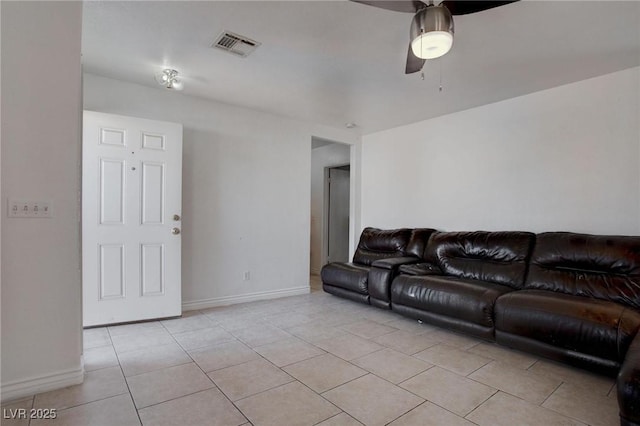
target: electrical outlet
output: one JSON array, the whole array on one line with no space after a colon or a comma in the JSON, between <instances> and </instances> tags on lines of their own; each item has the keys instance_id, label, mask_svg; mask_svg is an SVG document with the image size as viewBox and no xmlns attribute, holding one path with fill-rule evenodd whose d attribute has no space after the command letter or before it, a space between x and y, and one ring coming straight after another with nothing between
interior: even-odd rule
<instances>
[{"instance_id":1,"label":"electrical outlet","mask_svg":"<svg viewBox=\"0 0 640 426\"><path fill-rule=\"evenodd\" d=\"M52 217L52 203L49 201L29 201L8 199L7 208L7 216L11 218L48 218Z\"/></svg>"},{"instance_id":2,"label":"electrical outlet","mask_svg":"<svg viewBox=\"0 0 640 426\"><path fill-rule=\"evenodd\" d=\"M250 279L250 271L245 271L243 275L243 280L245 281L249 281Z\"/></svg>"}]
</instances>

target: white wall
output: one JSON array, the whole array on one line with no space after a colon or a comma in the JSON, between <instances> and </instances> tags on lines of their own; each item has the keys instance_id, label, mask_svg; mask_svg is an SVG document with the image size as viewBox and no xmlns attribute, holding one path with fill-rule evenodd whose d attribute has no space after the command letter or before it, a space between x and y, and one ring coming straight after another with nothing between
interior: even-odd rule
<instances>
[{"instance_id":1,"label":"white wall","mask_svg":"<svg viewBox=\"0 0 640 426\"><path fill-rule=\"evenodd\" d=\"M329 128L167 91L92 75L84 74L84 109L183 123L184 127L183 184L183 258L183 305L188 309L308 291L309 277L311 136L351 143L359 143L359 136L351 131ZM250 281L243 281L243 271L250 271Z\"/></svg>"},{"instance_id":2,"label":"white wall","mask_svg":"<svg viewBox=\"0 0 640 426\"><path fill-rule=\"evenodd\" d=\"M343 144L334 143L313 149L312 148L311 159L311 244L310 248L311 252L310 259L311 273L318 275L323 264L323 226L325 213L324 202L324 172L326 167L340 166L349 164L350 160L350 146Z\"/></svg>"},{"instance_id":3,"label":"white wall","mask_svg":"<svg viewBox=\"0 0 640 426\"><path fill-rule=\"evenodd\" d=\"M361 226L396 227L433 227L444 230L527 230L535 232L557 230L608 234L640 234L640 68L635 68L365 136L362 145L362 172Z\"/></svg>"},{"instance_id":4,"label":"white wall","mask_svg":"<svg viewBox=\"0 0 640 426\"><path fill-rule=\"evenodd\" d=\"M3 400L9 399L82 381L81 302L79 197L80 181L81 76L80 55L82 2L10 2L2 1L1 5L2 95L1 199L2 235L1 376ZM53 219L6 219L7 198L53 201Z\"/></svg>"}]
</instances>

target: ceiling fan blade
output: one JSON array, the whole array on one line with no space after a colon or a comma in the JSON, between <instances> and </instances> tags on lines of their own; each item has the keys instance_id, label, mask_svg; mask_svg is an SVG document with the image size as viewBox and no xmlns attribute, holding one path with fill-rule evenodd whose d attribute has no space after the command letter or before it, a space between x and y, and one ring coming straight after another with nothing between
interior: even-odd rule
<instances>
[{"instance_id":1,"label":"ceiling fan blade","mask_svg":"<svg viewBox=\"0 0 640 426\"><path fill-rule=\"evenodd\" d=\"M384 9L393 11L411 13L415 13L422 8L426 7L426 4L420 1L416 0L389 0L385 1L379 0L351 0L351 1Z\"/></svg>"},{"instance_id":2,"label":"ceiling fan blade","mask_svg":"<svg viewBox=\"0 0 640 426\"><path fill-rule=\"evenodd\" d=\"M407 55L407 60L406 65L405 74L409 74L414 73L420 71L423 67L426 61L425 59L418 58L413 52L410 44Z\"/></svg>"},{"instance_id":3,"label":"ceiling fan blade","mask_svg":"<svg viewBox=\"0 0 640 426\"><path fill-rule=\"evenodd\" d=\"M446 6L452 15L462 15L474 13L509 4L519 0L503 1L471 1L449 0L445 0L440 4Z\"/></svg>"}]
</instances>

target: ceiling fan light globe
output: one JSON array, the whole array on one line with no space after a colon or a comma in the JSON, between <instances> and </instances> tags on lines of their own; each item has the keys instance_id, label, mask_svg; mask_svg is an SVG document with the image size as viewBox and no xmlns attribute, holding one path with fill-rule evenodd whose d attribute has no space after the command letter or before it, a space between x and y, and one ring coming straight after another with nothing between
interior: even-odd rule
<instances>
[{"instance_id":1,"label":"ceiling fan light globe","mask_svg":"<svg viewBox=\"0 0 640 426\"><path fill-rule=\"evenodd\" d=\"M412 40L411 45L412 50L415 56L422 59L434 59L444 55L449 52L453 44L453 35L446 31L431 31L419 35Z\"/></svg>"},{"instance_id":2,"label":"ceiling fan light globe","mask_svg":"<svg viewBox=\"0 0 640 426\"><path fill-rule=\"evenodd\" d=\"M432 59L437 58L447 53L451 48L453 44L454 26L453 18L450 12L446 7L442 6L428 6L415 14L411 24L410 32L411 48L412 52L417 58L424 59Z\"/></svg>"}]
</instances>

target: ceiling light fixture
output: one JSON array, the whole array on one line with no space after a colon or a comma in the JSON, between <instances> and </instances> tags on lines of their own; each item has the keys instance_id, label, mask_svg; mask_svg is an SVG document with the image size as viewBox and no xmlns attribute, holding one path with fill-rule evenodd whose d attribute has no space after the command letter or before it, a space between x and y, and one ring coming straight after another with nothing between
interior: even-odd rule
<instances>
[{"instance_id":1,"label":"ceiling light fixture","mask_svg":"<svg viewBox=\"0 0 640 426\"><path fill-rule=\"evenodd\" d=\"M168 89L178 90L182 90L183 86L182 80L178 76L178 71L171 69L166 69L155 75L157 83Z\"/></svg>"},{"instance_id":2,"label":"ceiling light fixture","mask_svg":"<svg viewBox=\"0 0 640 426\"><path fill-rule=\"evenodd\" d=\"M452 16L448 9L444 6L434 6L430 5L417 13L413 19L410 30L411 48L415 56L422 59L434 59L444 55L451 49L453 42L454 26Z\"/></svg>"}]
</instances>

